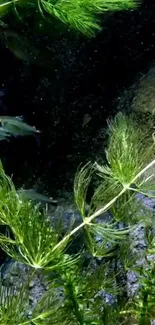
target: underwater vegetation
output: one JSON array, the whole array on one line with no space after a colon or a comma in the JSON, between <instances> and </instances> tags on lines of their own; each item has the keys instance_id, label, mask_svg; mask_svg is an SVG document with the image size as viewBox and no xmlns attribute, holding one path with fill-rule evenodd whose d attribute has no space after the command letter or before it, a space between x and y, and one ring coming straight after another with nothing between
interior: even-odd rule
<instances>
[{"instance_id":1,"label":"underwater vegetation","mask_svg":"<svg viewBox=\"0 0 155 325\"><path fill-rule=\"evenodd\" d=\"M35 16L39 12L41 17L45 19L49 20L53 18L67 25L69 28L77 30L90 37L95 35L97 31L101 30L100 19L100 15L107 12L121 10L127 10L135 8L136 6L140 4L140 1L128 0L94 0L96 1L88 0L59 1L39 0L40 1L34 0L11 0L7 1L1 0L0 3L0 16L2 21L5 16L13 10L20 20L24 20L24 17Z\"/></svg>"},{"instance_id":2,"label":"underwater vegetation","mask_svg":"<svg viewBox=\"0 0 155 325\"><path fill-rule=\"evenodd\" d=\"M58 218L49 220L48 210L40 210L40 205L34 203L17 191L11 179L5 173L1 163L0 170L0 224L7 227L6 233L0 235L0 246L10 257L30 267L26 281L18 288L13 286L10 288L1 283L0 288L0 322L5 325L46 324L104 325L125 324L150 325L155 316L154 306L155 302L154 289L154 260L149 258L150 254L154 257L154 217L152 212L138 199L137 194L154 198L154 183L155 175L152 168L155 164L154 153L154 140L149 138L148 133L144 133L132 118L118 113L113 121L108 122L109 137L106 150L107 163L103 165L97 162L89 162L84 166L80 166L75 176L74 185L74 196L76 205L82 218L81 222L77 225L73 216L69 221L69 225L64 235L64 226L66 221ZM40 271L48 281L48 288L29 315L29 283ZM124 284L117 279L130 270L135 271L139 276L139 290L132 298L124 294ZM131 235L139 222L143 222L147 244L146 250L133 252L132 247ZM69 253L68 249L79 235L84 239L78 253ZM87 201L87 191L94 176L98 178L91 200ZM114 296L113 303L107 304L104 298L105 293ZM136 262L141 256L145 257L145 262L138 266ZM117 268L117 263L121 263L121 267ZM107 219L107 213L111 216Z\"/></svg>"},{"instance_id":3,"label":"underwater vegetation","mask_svg":"<svg viewBox=\"0 0 155 325\"><path fill-rule=\"evenodd\" d=\"M76 213L72 213L67 221L55 210L51 217L49 205L58 205L58 201L37 192L33 189L16 188L11 178L6 175L2 164L0 164L0 225L5 227L5 231L0 233L0 247L10 259L28 267L27 280L17 287L13 284L9 286L1 280L0 285L0 321L2 325L64 325L115 325L150 325L155 318L154 271L154 255L155 251L154 232L154 214L145 205L143 201L138 199L138 195L154 199L155 195L154 186L155 175L154 170L155 161L154 156L154 136L152 129L147 130L134 116L119 114L113 120L108 121L108 139L103 160L81 164L75 175L73 187L74 201L80 220L76 221ZM43 57L39 49L22 34L10 31L10 17L16 16L23 25L32 17L40 17L41 21L62 22L66 28L73 29L89 37L95 36L97 31L100 31L104 14L118 10L134 9L141 2L135 1L80 1L25 1L0 1L0 9L1 23L6 44L12 53L18 58L25 61L38 64ZM11 137L25 136L34 136L40 133L36 127L27 124L22 117L0 116L0 140L7 140L11 141ZM45 294L41 297L33 308L30 307L29 286L36 276L44 276L48 283ZM132 235L139 223L143 223L146 246L145 250L133 250ZM129 271L135 272L138 278L138 290L133 297L128 294L127 284L120 279L126 279ZM86 128L93 120L93 115L85 114L81 120L82 128ZM106 295L112 296L111 303L107 302ZM47 50L49 61L51 52ZM138 259L142 261L141 265L137 264ZM87 195L91 186L91 194Z\"/></svg>"}]
</instances>

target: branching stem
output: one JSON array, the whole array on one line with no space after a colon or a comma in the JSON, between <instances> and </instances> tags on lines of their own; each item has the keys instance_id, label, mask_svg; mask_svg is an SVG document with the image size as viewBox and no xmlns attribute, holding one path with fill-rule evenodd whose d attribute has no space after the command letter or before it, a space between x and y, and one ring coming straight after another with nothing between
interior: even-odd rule
<instances>
[{"instance_id":1,"label":"branching stem","mask_svg":"<svg viewBox=\"0 0 155 325\"><path fill-rule=\"evenodd\" d=\"M83 227L86 225L89 225L91 221L106 211L116 202L118 198L122 196L126 191L130 189L131 184L132 184L141 176L150 168L155 164L155 159L152 161L137 174L129 184L124 185L124 186L121 192L116 196L102 208L97 211L90 216L91 217L85 218L85 220L84 221L70 232L70 234L66 235L53 249L52 251L54 252L57 248L61 246L64 242L78 231Z\"/></svg>"}]
</instances>

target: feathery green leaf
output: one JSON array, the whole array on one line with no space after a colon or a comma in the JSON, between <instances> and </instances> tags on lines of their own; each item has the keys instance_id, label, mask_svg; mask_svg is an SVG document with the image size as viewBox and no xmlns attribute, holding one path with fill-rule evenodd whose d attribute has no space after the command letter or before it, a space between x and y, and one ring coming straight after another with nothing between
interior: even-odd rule
<instances>
[{"instance_id":1,"label":"feathery green leaf","mask_svg":"<svg viewBox=\"0 0 155 325\"><path fill-rule=\"evenodd\" d=\"M61 21L66 24L70 27L79 31L88 36L94 36L98 30L101 30L99 15L108 11L125 10L133 9L140 4L140 0L94 0L96 1L90 0L59 0L55 1L49 0L12 0L8 1L0 0L0 15L1 17L13 9L20 19L19 9L23 8L23 10L27 9L31 9L33 15L33 8L40 11L41 15L46 19L46 15L53 17Z\"/></svg>"}]
</instances>

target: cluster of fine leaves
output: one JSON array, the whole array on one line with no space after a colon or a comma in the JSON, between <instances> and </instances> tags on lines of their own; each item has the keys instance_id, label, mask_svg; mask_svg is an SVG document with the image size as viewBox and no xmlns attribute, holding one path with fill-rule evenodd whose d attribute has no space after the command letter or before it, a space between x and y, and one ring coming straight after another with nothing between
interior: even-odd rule
<instances>
[{"instance_id":1,"label":"cluster of fine leaves","mask_svg":"<svg viewBox=\"0 0 155 325\"><path fill-rule=\"evenodd\" d=\"M88 36L94 36L97 30L101 30L100 19L100 15L108 11L124 10L128 9L132 9L139 5L140 1L136 0L64 0L66 1L60 0L53 1L51 0L11 0L7 1L3 0L0 0L0 14L1 20L10 10L14 10L19 17L19 18L23 17L27 10L33 14L37 9L44 18L52 17L57 19L66 24L70 27L79 31Z\"/></svg>"},{"instance_id":2,"label":"cluster of fine leaves","mask_svg":"<svg viewBox=\"0 0 155 325\"><path fill-rule=\"evenodd\" d=\"M0 168L0 224L5 225L7 230L5 235L1 234L0 237L0 244L3 249L8 255L22 263L27 264L35 268L46 268L53 269L56 265L60 268L62 264L72 263L72 259L63 253L68 241L68 236L66 239L58 249L52 250L58 243L61 237L59 226L54 229L50 226L43 212L41 213L39 205L34 205L31 201L26 198L24 191L17 192L10 178L5 175L3 168L1 163Z\"/></svg>"},{"instance_id":3,"label":"cluster of fine leaves","mask_svg":"<svg viewBox=\"0 0 155 325\"><path fill-rule=\"evenodd\" d=\"M133 325L136 321L138 325L147 324L154 315L154 263L148 261L149 269L148 273L143 266L139 271L141 288L138 296L131 301L127 299L123 285L120 280L126 270L134 266L135 259L131 252L129 235L138 221L145 221L146 236L148 240L148 254L154 254L154 232L150 230L153 226L153 219L150 213L146 215L146 211L137 198L137 192L142 193L149 196L154 191L153 183L154 173L147 173L155 163L152 159L154 151L154 142L147 139L147 135L140 130L131 118L118 114L113 122L109 122L109 140L106 152L107 162L103 167L97 163L89 163L79 169L75 175L74 188L75 201L82 218L81 224L76 225L71 221L69 230L64 235L64 227L61 221L53 220L51 225L46 214L40 209L40 205L35 205L25 197L24 192L16 190L11 179L6 176L2 165L0 165L0 223L6 227L6 233L0 235L0 244L2 249L15 260L28 265L33 272L29 274L31 279L40 270L49 281L48 289L29 315L28 296L28 290L29 276L26 284L20 290L15 288L6 288L1 282L0 287L0 320L2 325L77 325L105 325L124 324ZM79 254L69 254L68 249L76 237L76 234L83 237L84 241ZM87 191L94 175L99 176L91 201L87 203ZM112 299L110 306L106 302L107 293Z\"/></svg>"}]
</instances>

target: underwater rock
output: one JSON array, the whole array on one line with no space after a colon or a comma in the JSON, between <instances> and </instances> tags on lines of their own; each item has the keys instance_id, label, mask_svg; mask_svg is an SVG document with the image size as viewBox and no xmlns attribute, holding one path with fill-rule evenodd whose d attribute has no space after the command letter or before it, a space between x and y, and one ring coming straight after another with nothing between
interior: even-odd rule
<instances>
[{"instance_id":1,"label":"underwater rock","mask_svg":"<svg viewBox=\"0 0 155 325\"><path fill-rule=\"evenodd\" d=\"M118 109L120 110L127 111L131 111L139 113L151 113L151 115L155 115L155 67L153 66L144 74L140 73L136 78L135 81L132 86L125 90L121 97L120 95Z\"/></svg>"}]
</instances>

